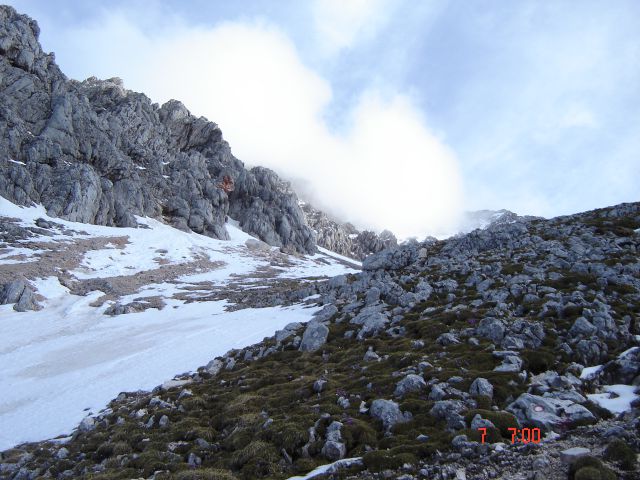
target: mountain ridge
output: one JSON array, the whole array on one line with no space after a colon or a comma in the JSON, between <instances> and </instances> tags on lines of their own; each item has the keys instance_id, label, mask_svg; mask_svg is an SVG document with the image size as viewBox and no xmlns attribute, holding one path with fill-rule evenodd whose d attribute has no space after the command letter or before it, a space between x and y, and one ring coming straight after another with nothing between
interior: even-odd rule
<instances>
[{"instance_id":1,"label":"mountain ridge","mask_svg":"<svg viewBox=\"0 0 640 480\"><path fill-rule=\"evenodd\" d=\"M0 101L2 108L0 115L1 147L8 156L0 161L0 194L20 205L43 204L51 215L75 221L105 225L136 227L135 215L163 218L172 225L221 239L227 238L224 222L227 214L239 221L242 228L272 245L304 253L315 252L315 235L305 223L294 192L271 170L261 167L248 170L233 155L218 126L202 117L196 119L180 102L172 100L161 106L152 103L145 95L124 89L119 79L99 80L93 77L81 82L67 79L56 65L54 56L43 52L38 41L39 29L37 22L7 6L0 8ZM217 185L226 174L235 182L235 189L228 194Z\"/></svg>"}]
</instances>

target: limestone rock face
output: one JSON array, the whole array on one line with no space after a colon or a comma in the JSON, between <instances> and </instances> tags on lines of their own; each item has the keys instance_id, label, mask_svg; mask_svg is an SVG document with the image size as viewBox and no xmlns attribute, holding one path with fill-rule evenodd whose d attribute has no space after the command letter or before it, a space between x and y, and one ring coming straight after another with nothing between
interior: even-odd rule
<instances>
[{"instance_id":1,"label":"limestone rock face","mask_svg":"<svg viewBox=\"0 0 640 480\"><path fill-rule=\"evenodd\" d=\"M359 260L363 260L367 256L381 251L387 248L394 247L398 244L396 237L386 229L378 234L368 230L360 231L350 223L343 223L318 210L308 203L301 203L301 208L309 225L315 232L318 245L345 256Z\"/></svg>"},{"instance_id":2,"label":"limestone rock face","mask_svg":"<svg viewBox=\"0 0 640 480\"><path fill-rule=\"evenodd\" d=\"M154 104L145 95L126 90L120 79L99 80L93 77L81 82L68 79L56 65L53 54L44 54L38 41L39 29L35 21L7 6L1 6L0 13L0 149L4 154L0 162L0 195L19 205L42 204L50 215L74 221L111 226L137 227L136 216L147 216L167 221L177 227L221 239L228 239L225 223L227 214L238 220L242 228L270 244L288 250L306 253L315 252L315 235L307 225L296 196L272 171L264 168L245 169L243 163L234 157L218 126L202 117L196 118L178 101L172 100L161 106ZM227 174L235 185L233 192L225 191L220 182Z\"/></svg>"}]
</instances>

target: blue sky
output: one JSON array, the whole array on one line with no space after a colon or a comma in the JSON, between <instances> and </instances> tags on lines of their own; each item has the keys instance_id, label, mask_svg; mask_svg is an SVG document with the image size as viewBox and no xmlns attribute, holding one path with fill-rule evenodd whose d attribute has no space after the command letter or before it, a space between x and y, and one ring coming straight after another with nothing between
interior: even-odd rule
<instances>
[{"instance_id":1,"label":"blue sky","mask_svg":"<svg viewBox=\"0 0 640 480\"><path fill-rule=\"evenodd\" d=\"M307 198L338 216L373 229L389 228L403 236L446 232L461 210L508 208L522 214L554 216L640 199L640 28L640 2L634 1L429 1L393 0L260 1L100 2L23 0L8 2L39 21L44 50L53 51L63 71L72 78L120 76L128 89L142 91L159 103L177 97L194 113L218 122L235 155L249 165L267 165L293 181Z\"/></svg>"}]
</instances>

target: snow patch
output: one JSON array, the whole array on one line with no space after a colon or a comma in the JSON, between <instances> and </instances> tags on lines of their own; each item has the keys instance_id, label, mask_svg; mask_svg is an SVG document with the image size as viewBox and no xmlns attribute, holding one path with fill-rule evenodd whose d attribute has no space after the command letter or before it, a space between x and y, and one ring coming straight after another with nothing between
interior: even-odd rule
<instances>
[{"instance_id":1,"label":"snow patch","mask_svg":"<svg viewBox=\"0 0 640 480\"><path fill-rule=\"evenodd\" d=\"M320 475L329 473L333 473L337 472L340 468L344 468L348 467L352 465L358 465L362 464L362 457L355 457L353 458L342 459L332 463L320 466L303 476L299 476L291 477L287 480L310 480Z\"/></svg>"},{"instance_id":2,"label":"snow patch","mask_svg":"<svg viewBox=\"0 0 640 480\"><path fill-rule=\"evenodd\" d=\"M582 371L580 375L580 379L586 380L590 380L594 378L597 374L603 367L602 365L596 365L598 366L585 367Z\"/></svg>"},{"instance_id":3,"label":"snow patch","mask_svg":"<svg viewBox=\"0 0 640 480\"><path fill-rule=\"evenodd\" d=\"M640 395L635 394L635 391L638 387L630 385L612 385L608 386L604 386L603 389L606 393L592 394L586 395L590 400L613 413L622 413L631 410L631 403L638 398L640 398Z\"/></svg>"},{"instance_id":4,"label":"snow patch","mask_svg":"<svg viewBox=\"0 0 640 480\"><path fill-rule=\"evenodd\" d=\"M37 292L46 298L44 310L16 313L10 304L0 306L0 441L0 451L22 442L40 440L71 432L87 414L86 408L96 413L121 392L153 388L179 372L189 371L234 348L242 348L260 341L293 322L308 322L319 307L294 306L226 311L226 301L186 302L170 297L189 288L189 282L206 281L223 284L241 276L244 283L255 281L256 289L264 279L251 273L272 265L270 255L252 253L244 243L253 236L242 231L237 222L230 220L226 227L231 240L223 241L190 232L184 232L153 219L137 217L137 222L148 228L119 228L79 223L49 216L41 205L22 207L0 197L0 215L20 219L15 223L32 228L39 217L62 226L50 235L33 237L42 243L51 243L51 251L61 242L98 238L116 238L99 249L87 252L73 274L80 279L131 275L167 264L177 265L205 260L219 264L220 268L205 267L201 272L185 275L172 282L149 284L119 300L124 304L142 297L161 296L166 305L162 310L151 308L141 312L115 316L103 315L110 302L97 307L91 305L105 293L93 291L84 296L73 295L53 276L30 280ZM277 277L294 278L329 276L359 271L346 266L344 262L357 266L357 262L321 249L320 253L302 258L287 257L294 267L281 269ZM18 253L32 258L41 251L10 247L0 255L0 264Z\"/></svg>"},{"instance_id":5,"label":"snow patch","mask_svg":"<svg viewBox=\"0 0 640 480\"><path fill-rule=\"evenodd\" d=\"M139 313L111 317L102 314L103 309L89 306L102 292L95 292L84 297L66 295L53 298L46 309L34 312L15 312L10 305L0 306L0 364L4 365L0 372L0 426L0 451L22 442L41 440L70 432L87 414L86 409L97 412L122 391L149 390L169 379L177 372L189 371L234 348L241 348L256 343L292 322L307 322L318 309L299 306L224 311L225 302L195 302L187 304L170 298L163 310L150 309ZM62 292L52 279L44 279L37 284L51 298Z\"/></svg>"},{"instance_id":6,"label":"snow patch","mask_svg":"<svg viewBox=\"0 0 640 480\"><path fill-rule=\"evenodd\" d=\"M12 159L8 158L10 159L7 159L8 162L21 165L24 166L26 166L26 163Z\"/></svg>"}]
</instances>

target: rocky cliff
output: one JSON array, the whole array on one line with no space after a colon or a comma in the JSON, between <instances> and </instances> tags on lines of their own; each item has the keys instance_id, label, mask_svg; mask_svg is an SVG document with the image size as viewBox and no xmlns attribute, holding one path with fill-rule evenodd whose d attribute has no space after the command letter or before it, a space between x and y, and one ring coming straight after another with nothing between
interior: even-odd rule
<instances>
[{"instance_id":1,"label":"rocky cliff","mask_svg":"<svg viewBox=\"0 0 640 480\"><path fill-rule=\"evenodd\" d=\"M75 221L112 226L137 227L136 215L161 218L178 227L226 240L225 219L228 214L240 222L241 227L272 245L301 252L315 252L315 236L305 222L294 192L271 171L264 168L245 169L242 162L234 157L218 126L202 117L196 119L180 102L172 100L160 106L151 102L145 95L126 90L119 79L99 80L93 77L82 82L67 79L55 63L54 55L44 53L38 41L39 29L35 21L6 6L0 6L0 195L20 205L42 203L51 215ZM224 175L229 175L235 183L235 190L229 195L218 185Z\"/></svg>"},{"instance_id":2,"label":"rocky cliff","mask_svg":"<svg viewBox=\"0 0 640 480\"><path fill-rule=\"evenodd\" d=\"M318 245L330 250L351 258L362 260L368 255L379 252L386 248L397 246L397 239L390 231L385 230L378 234L372 231L360 231L350 223L344 223L334 219L322 211L318 210L308 203L300 202L302 210L309 225L315 232Z\"/></svg>"}]
</instances>

